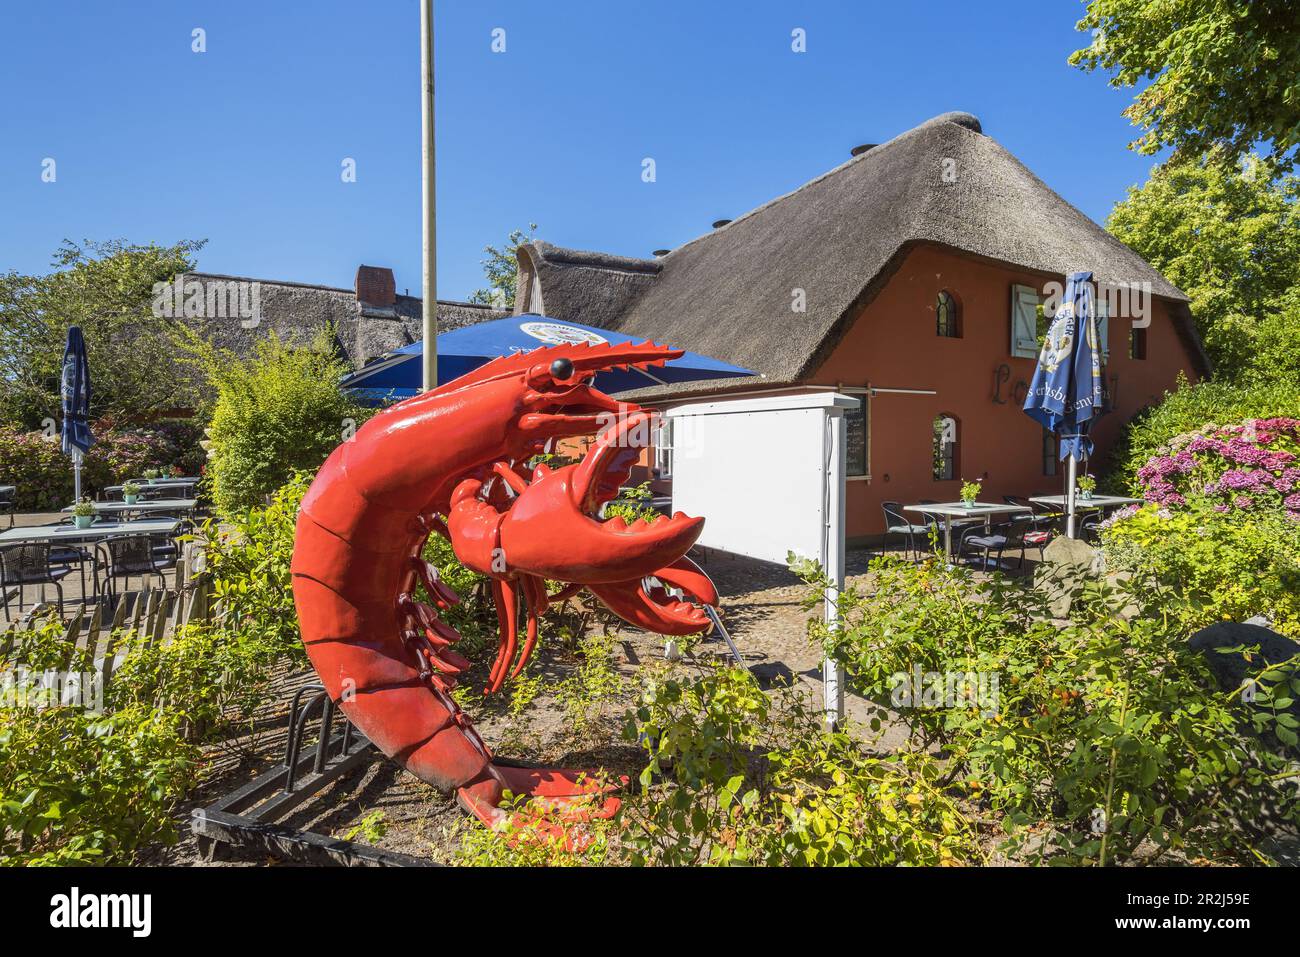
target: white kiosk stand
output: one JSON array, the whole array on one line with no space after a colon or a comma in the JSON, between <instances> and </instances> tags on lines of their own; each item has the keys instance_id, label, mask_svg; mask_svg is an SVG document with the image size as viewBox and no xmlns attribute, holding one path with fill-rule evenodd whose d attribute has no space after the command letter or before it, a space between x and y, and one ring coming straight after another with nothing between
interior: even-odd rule
<instances>
[{"instance_id":1,"label":"white kiosk stand","mask_svg":"<svg viewBox=\"0 0 1300 957\"><path fill-rule=\"evenodd\" d=\"M671 429L673 509L706 518L699 545L784 565L789 552L820 561L830 583L825 592L825 614L828 625L836 628L838 600L845 573L845 410L857 406L857 400L834 392L731 399L678 406L664 412ZM826 724L841 722L844 713L842 675L835 662L823 660Z\"/></svg>"}]
</instances>

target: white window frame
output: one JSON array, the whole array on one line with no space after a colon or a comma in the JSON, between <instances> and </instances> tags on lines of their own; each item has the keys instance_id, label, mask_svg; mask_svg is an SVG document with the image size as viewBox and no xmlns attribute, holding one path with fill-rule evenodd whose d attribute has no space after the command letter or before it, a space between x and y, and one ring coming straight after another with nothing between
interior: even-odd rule
<instances>
[{"instance_id":1,"label":"white window frame","mask_svg":"<svg viewBox=\"0 0 1300 957\"><path fill-rule=\"evenodd\" d=\"M671 479L672 473L673 445L672 447L673 419L660 416L658 420L658 427L655 432L653 445L654 451L652 473L656 479Z\"/></svg>"}]
</instances>

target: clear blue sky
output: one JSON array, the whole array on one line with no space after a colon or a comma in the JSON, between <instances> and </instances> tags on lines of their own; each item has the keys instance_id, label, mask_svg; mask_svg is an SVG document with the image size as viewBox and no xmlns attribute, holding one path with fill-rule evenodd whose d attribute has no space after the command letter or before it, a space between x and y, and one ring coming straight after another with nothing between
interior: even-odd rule
<instances>
[{"instance_id":1,"label":"clear blue sky","mask_svg":"<svg viewBox=\"0 0 1300 957\"><path fill-rule=\"evenodd\" d=\"M840 163L855 143L883 141L938 113L957 108L978 114L986 130L1061 194L1099 222L1130 185L1144 180L1153 161L1125 149L1135 132L1120 114L1131 94L1066 65L1067 56L1087 39L1073 28L1084 6L1077 0L878 2L874 0L766 0L662 3L441 0L437 4L439 298L461 298L482 284L482 247L532 220L552 243L639 256L682 243ZM0 0L0 90L0 269L44 273L60 240L122 238L137 242L208 238L198 264L205 271L350 286L358 263L393 266L399 289L420 289L419 34L417 0L135 0L70 4ZM1061 136L1066 111L1091 134L1082 142ZM791 30L806 29L807 53L791 52ZM345 157L357 160L357 183L340 181ZM641 182L644 157L657 161L657 183ZM44 158L56 159L57 182L40 181ZM206 30L207 53L190 51L195 27ZM505 30L506 52L492 52L492 30Z\"/></svg>"}]
</instances>

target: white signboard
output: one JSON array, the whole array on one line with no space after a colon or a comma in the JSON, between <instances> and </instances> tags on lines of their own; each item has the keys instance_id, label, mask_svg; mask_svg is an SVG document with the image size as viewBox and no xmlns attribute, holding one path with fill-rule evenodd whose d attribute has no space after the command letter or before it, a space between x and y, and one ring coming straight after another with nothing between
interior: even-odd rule
<instances>
[{"instance_id":1,"label":"white signboard","mask_svg":"<svg viewBox=\"0 0 1300 957\"><path fill-rule=\"evenodd\" d=\"M664 412L671 422L673 510L706 518L699 545L784 565L789 552L821 562L833 586L827 589L827 621L835 621L835 605L844 575L845 410L857 407L857 400L834 392L725 400L679 406ZM825 663L826 707L829 721L843 716L842 690L837 670L830 661Z\"/></svg>"}]
</instances>

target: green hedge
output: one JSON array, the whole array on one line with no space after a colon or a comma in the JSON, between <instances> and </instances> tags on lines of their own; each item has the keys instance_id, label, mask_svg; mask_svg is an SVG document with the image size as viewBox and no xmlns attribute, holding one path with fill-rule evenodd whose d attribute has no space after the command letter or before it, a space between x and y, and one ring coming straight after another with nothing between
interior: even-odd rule
<instances>
[{"instance_id":1,"label":"green hedge","mask_svg":"<svg viewBox=\"0 0 1300 957\"><path fill-rule=\"evenodd\" d=\"M250 508L260 506L298 471L317 469L334 448L373 413L340 392L337 382L350 369L335 357L328 337L323 335L309 348L293 348L273 336L258 343L254 355L246 360L210 352L206 357L207 372L219 391L210 426L212 487L215 504L222 514L231 518Z\"/></svg>"},{"instance_id":2,"label":"green hedge","mask_svg":"<svg viewBox=\"0 0 1300 957\"><path fill-rule=\"evenodd\" d=\"M258 734L258 720L272 694L271 678L286 667L296 671L306 666L289 579L295 516L311 476L303 474L279 491L268 508L252 510L228 528L207 523L202 530L215 597L224 610L210 621L185 625L167 644L153 644L118 630L112 639L123 658L103 696L105 711L91 711L33 691L45 670L90 671L92 652L68 644L61 621L53 620L18 636L13 649L0 662L0 866L134 863L147 846L169 842L177 836L176 807L203 773L202 741Z\"/></svg>"},{"instance_id":3,"label":"green hedge","mask_svg":"<svg viewBox=\"0 0 1300 957\"><path fill-rule=\"evenodd\" d=\"M194 428L180 425L167 431L150 429L121 430L98 425L94 427L95 440L84 461L82 480L83 494L94 496L107 485L116 484L129 477L139 477L144 470L155 468L169 471L200 466L194 450L202 454L195 438L188 446L184 436ZM47 438L43 432L24 432L0 425L0 484L16 485L18 510L33 511L57 510L70 503L74 496L74 474L70 458L62 452L58 434Z\"/></svg>"}]
</instances>

